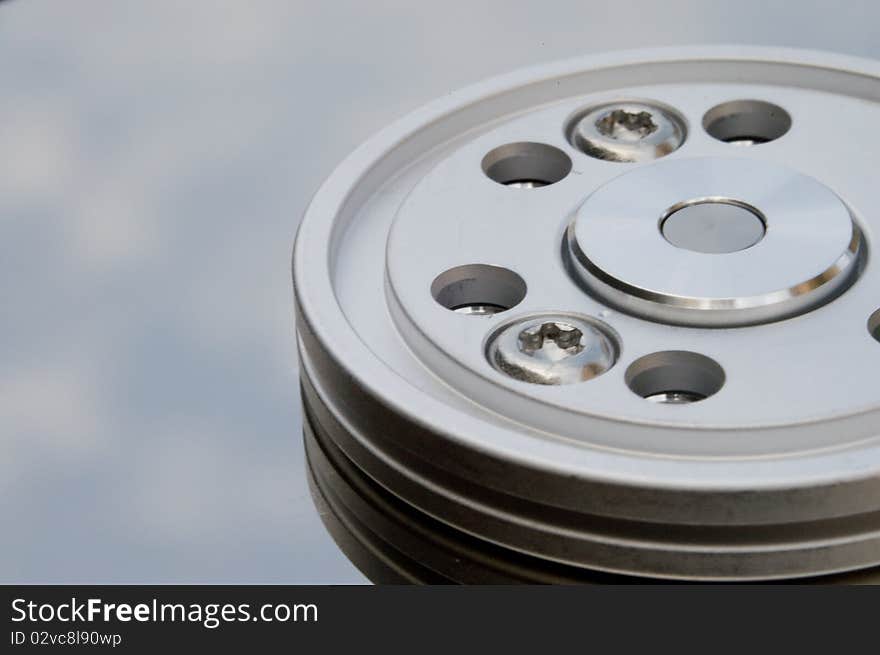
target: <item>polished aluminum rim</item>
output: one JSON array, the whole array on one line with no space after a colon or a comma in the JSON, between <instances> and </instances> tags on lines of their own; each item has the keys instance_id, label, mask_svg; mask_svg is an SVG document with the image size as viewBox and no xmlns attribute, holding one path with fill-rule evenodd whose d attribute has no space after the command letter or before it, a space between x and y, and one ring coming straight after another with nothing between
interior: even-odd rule
<instances>
[{"instance_id":1,"label":"polished aluminum rim","mask_svg":"<svg viewBox=\"0 0 880 655\"><path fill-rule=\"evenodd\" d=\"M359 470L410 506L473 538L567 566L682 579L756 579L795 577L866 567L880 562L880 395L872 381L880 356L873 317L880 304L880 273L872 268L873 194L866 170L873 170L875 153L856 126L874 119L880 90L877 64L843 57L772 49L697 49L608 55L537 68L482 84L434 103L381 133L348 158L317 193L302 223L293 260L305 402L328 437ZM701 255L724 258L774 248L779 267L756 293L725 294L660 286L684 298L769 298L780 289L796 289L795 302L759 303L765 313L746 315L745 307L711 304L712 321L694 318L694 306L679 303L629 304L604 293L570 250L572 231L583 254L596 255L578 233L596 195L627 178L682 167L724 170L743 158L824 198L810 219L832 230L814 247L821 284L797 287L797 277L811 267L770 238L800 197L775 186L760 198L736 189L692 189L660 204L648 221L653 245L696 255L665 240L661 221L677 203L719 197L755 206L766 217L767 233L755 246L731 253ZM539 316L583 316L617 340L612 366L572 384L534 384L493 365L486 352L499 327L524 325ZM572 139L571 122L621 99L676 111L688 135L679 147L649 161L616 162L582 151ZM814 130L828 128L831 113L860 136L860 148L836 137L817 153ZM580 355L596 341L554 342L535 362ZM645 282L614 270L614 276L642 289L670 272L659 270ZM618 118L624 125L651 134L643 119ZM619 206L646 197L637 183ZM724 277L714 262L703 275ZM553 320L537 332L553 336ZM763 199L782 199L777 211Z\"/></svg>"}]
</instances>

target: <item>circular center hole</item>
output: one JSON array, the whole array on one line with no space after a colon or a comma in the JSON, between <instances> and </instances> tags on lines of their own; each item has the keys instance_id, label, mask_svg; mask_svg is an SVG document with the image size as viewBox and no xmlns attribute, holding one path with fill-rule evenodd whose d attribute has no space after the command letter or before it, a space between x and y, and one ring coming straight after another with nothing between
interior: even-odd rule
<instances>
[{"instance_id":1,"label":"circular center hole","mask_svg":"<svg viewBox=\"0 0 880 655\"><path fill-rule=\"evenodd\" d=\"M766 222L758 210L744 203L726 199L712 199L692 201L673 207L662 220L660 228L665 239L675 247L703 253L719 254L740 251L755 245L762 239L766 231Z\"/></svg>"}]
</instances>

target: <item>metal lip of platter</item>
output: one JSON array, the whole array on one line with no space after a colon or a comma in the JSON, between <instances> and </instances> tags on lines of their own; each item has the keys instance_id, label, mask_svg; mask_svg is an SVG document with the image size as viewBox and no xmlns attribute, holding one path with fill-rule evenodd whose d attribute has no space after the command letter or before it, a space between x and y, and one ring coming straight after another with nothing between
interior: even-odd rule
<instances>
[{"instance_id":1,"label":"metal lip of platter","mask_svg":"<svg viewBox=\"0 0 880 655\"><path fill-rule=\"evenodd\" d=\"M814 179L778 165L746 158L710 157L664 161L618 177L593 193L583 204L569 228L569 245L575 265L587 287L609 303L656 321L701 326L731 327L778 320L810 310L840 293L855 278L864 241L846 206L833 192ZM679 222L674 240L670 238L670 224L687 211L694 217Z\"/></svg>"},{"instance_id":2,"label":"metal lip of platter","mask_svg":"<svg viewBox=\"0 0 880 655\"><path fill-rule=\"evenodd\" d=\"M880 566L880 271L872 254L880 222L870 172L877 168L880 137L863 130L880 119L880 63L837 55L775 48L696 47L607 54L530 68L448 95L387 128L350 155L318 190L301 224L294 251L293 271L302 390L311 451L331 453L345 474L321 475L322 485L347 476L346 507L356 507L357 475L419 519L420 540L435 525L438 544L458 535L468 554L480 543L511 572L520 561L585 580L597 572L681 580L748 580L805 578ZM442 576L469 582L465 569Z\"/></svg>"}]
</instances>

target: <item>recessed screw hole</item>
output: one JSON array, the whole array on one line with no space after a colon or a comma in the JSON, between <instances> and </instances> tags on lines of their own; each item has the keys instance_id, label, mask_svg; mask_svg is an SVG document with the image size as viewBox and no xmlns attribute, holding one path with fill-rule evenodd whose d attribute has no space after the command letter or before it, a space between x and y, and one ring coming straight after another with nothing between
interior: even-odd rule
<instances>
[{"instance_id":1,"label":"recessed screw hole","mask_svg":"<svg viewBox=\"0 0 880 655\"><path fill-rule=\"evenodd\" d=\"M658 127L652 119L651 113L647 111L632 112L624 109L616 109L595 121L597 129L602 135L618 140L637 141L656 131Z\"/></svg>"},{"instance_id":2,"label":"recessed screw hole","mask_svg":"<svg viewBox=\"0 0 880 655\"><path fill-rule=\"evenodd\" d=\"M869 333L876 341L880 342L880 309L879 309L873 313L869 319L868 324L868 329Z\"/></svg>"},{"instance_id":3,"label":"recessed screw hole","mask_svg":"<svg viewBox=\"0 0 880 655\"><path fill-rule=\"evenodd\" d=\"M456 306L451 308L453 312L469 315L493 315L501 312L506 311L510 308L498 305L488 304L474 303Z\"/></svg>"},{"instance_id":4,"label":"recessed screw hole","mask_svg":"<svg viewBox=\"0 0 880 655\"><path fill-rule=\"evenodd\" d=\"M491 179L500 184L515 188L530 189L551 185L565 178L571 171L572 163L567 154L558 148L546 144L529 142L520 142L503 145L492 150L483 158L482 167L485 174Z\"/></svg>"},{"instance_id":5,"label":"recessed screw hole","mask_svg":"<svg viewBox=\"0 0 880 655\"><path fill-rule=\"evenodd\" d=\"M725 381L724 371L715 361L701 354L684 351L664 351L650 354L640 358L631 364L625 374L625 381L632 391L648 401L660 404L688 404L700 401L713 395L721 389Z\"/></svg>"},{"instance_id":6,"label":"recessed screw hole","mask_svg":"<svg viewBox=\"0 0 880 655\"><path fill-rule=\"evenodd\" d=\"M702 394L684 391L665 391L650 395L645 397L646 400L659 404L686 404L699 401L705 398Z\"/></svg>"},{"instance_id":7,"label":"recessed screw hole","mask_svg":"<svg viewBox=\"0 0 880 655\"><path fill-rule=\"evenodd\" d=\"M540 180L513 180L504 184L507 186L516 188L520 188L531 189L549 185L544 181Z\"/></svg>"},{"instance_id":8,"label":"recessed screw hole","mask_svg":"<svg viewBox=\"0 0 880 655\"><path fill-rule=\"evenodd\" d=\"M483 264L472 264L452 268L437 276L431 286L431 294L439 304L456 313L472 315L491 315L508 310L521 302L526 294L527 288L523 279L517 273L505 268Z\"/></svg>"},{"instance_id":9,"label":"recessed screw hole","mask_svg":"<svg viewBox=\"0 0 880 655\"><path fill-rule=\"evenodd\" d=\"M790 129L792 122L790 115L782 108L774 104L758 100L737 100L720 104L707 111L703 119L703 126L707 133L718 140L739 146L756 145L772 141L784 135Z\"/></svg>"},{"instance_id":10,"label":"recessed screw hole","mask_svg":"<svg viewBox=\"0 0 880 655\"><path fill-rule=\"evenodd\" d=\"M756 136L737 136L724 139L725 142L737 146L748 146L766 143L768 139Z\"/></svg>"}]
</instances>

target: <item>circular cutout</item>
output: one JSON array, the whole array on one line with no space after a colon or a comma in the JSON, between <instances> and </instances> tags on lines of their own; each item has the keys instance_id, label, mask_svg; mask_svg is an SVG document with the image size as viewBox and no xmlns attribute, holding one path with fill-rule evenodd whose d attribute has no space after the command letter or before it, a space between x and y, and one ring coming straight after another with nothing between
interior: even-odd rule
<instances>
[{"instance_id":1,"label":"circular cutout","mask_svg":"<svg viewBox=\"0 0 880 655\"><path fill-rule=\"evenodd\" d=\"M431 292L435 300L441 305L455 312L472 315L492 315L509 309L520 303L526 295L527 287L523 279L516 273L506 268L483 264L472 264L452 268L435 278L431 286Z\"/></svg>"},{"instance_id":2,"label":"circular cutout","mask_svg":"<svg viewBox=\"0 0 880 655\"><path fill-rule=\"evenodd\" d=\"M625 381L633 392L649 401L664 404L687 404L705 399L717 393L722 387L725 381L724 371L715 361L701 354L685 351L666 351L654 353L641 357L630 365L625 374Z\"/></svg>"},{"instance_id":3,"label":"circular cutout","mask_svg":"<svg viewBox=\"0 0 880 655\"><path fill-rule=\"evenodd\" d=\"M616 362L619 351L619 345L610 328L593 319L561 314L555 315L533 316L511 323L497 331L490 339L487 349L487 357L495 369L515 379L535 384L548 385L568 384L590 380L608 371Z\"/></svg>"},{"instance_id":4,"label":"circular cutout","mask_svg":"<svg viewBox=\"0 0 880 655\"><path fill-rule=\"evenodd\" d=\"M880 343L880 308L869 317L868 323L868 330L870 335L876 340Z\"/></svg>"},{"instance_id":5,"label":"circular cutout","mask_svg":"<svg viewBox=\"0 0 880 655\"><path fill-rule=\"evenodd\" d=\"M661 221L660 228L665 239L676 247L702 253L713 254L722 254L740 251L752 247L764 237L766 230L766 222L763 216L758 210L744 202L723 198L693 200L678 204L668 210Z\"/></svg>"},{"instance_id":6,"label":"circular cutout","mask_svg":"<svg viewBox=\"0 0 880 655\"><path fill-rule=\"evenodd\" d=\"M558 148L546 144L530 142L521 142L503 145L492 150L482 160L482 169L489 178L500 184L517 188L536 188L553 184L565 178L571 170L572 162L568 155Z\"/></svg>"},{"instance_id":7,"label":"circular cutout","mask_svg":"<svg viewBox=\"0 0 880 655\"><path fill-rule=\"evenodd\" d=\"M707 111L703 119L703 126L707 133L718 140L733 144L746 146L764 143L775 140L787 133L792 123L791 117L783 108L768 102L757 100L737 100L720 104Z\"/></svg>"},{"instance_id":8,"label":"circular cutout","mask_svg":"<svg viewBox=\"0 0 880 655\"><path fill-rule=\"evenodd\" d=\"M642 162L660 158L678 149L685 140L686 131L683 119L671 110L652 104L637 102L618 102L592 107L574 119L568 129L570 143L585 153L596 158L618 162Z\"/></svg>"},{"instance_id":9,"label":"circular cutout","mask_svg":"<svg viewBox=\"0 0 880 655\"><path fill-rule=\"evenodd\" d=\"M590 292L615 309L663 323L701 327L730 327L768 323L808 312L834 299L857 279L868 245L848 208L834 192L811 177L774 163L739 157L710 157L702 158L671 158L621 174L587 196L570 221L566 237L567 271ZM665 226L660 225L665 214L680 207L681 201L736 199L744 207L768 216L768 228L759 245L729 256L693 254L675 247L661 237L661 228L677 244L710 251L705 238L696 238L686 229L695 217L686 212ZM748 243L762 234L758 219L745 214L754 227L753 237L726 239L714 250L730 250ZM683 236L672 231L679 220L683 225Z\"/></svg>"}]
</instances>

